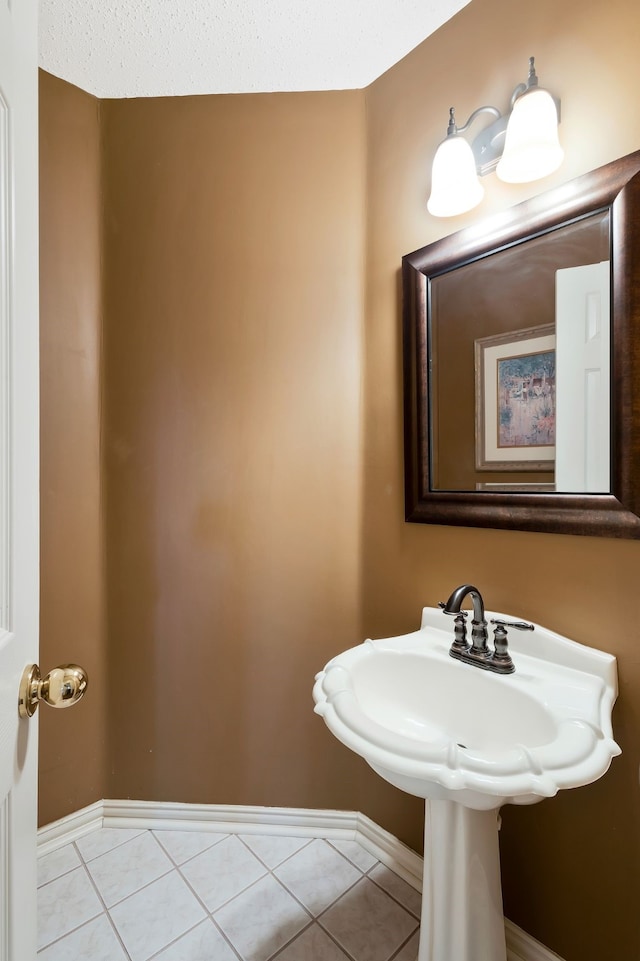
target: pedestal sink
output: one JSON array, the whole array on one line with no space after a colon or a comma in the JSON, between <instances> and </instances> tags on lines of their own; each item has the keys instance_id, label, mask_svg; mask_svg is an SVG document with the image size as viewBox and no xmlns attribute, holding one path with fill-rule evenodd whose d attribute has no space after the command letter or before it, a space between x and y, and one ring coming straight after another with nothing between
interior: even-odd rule
<instances>
[{"instance_id":1,"label":"pedestal sink","mask_svg":"<svg viewBox=\"0 0 640 961\"><path fill-rule=\"evenodd\" d=\"M531 804L567 788L582 786L602 776L620 750L612 737L611 713L617 692L616 658L535 625L531 634L510 633L509 646L517 670L511 675L495 675L448 656L453 637L451 620L437 608L424 608L420 630L398 637L367 641L338 655L317 675L313 691L316 711L339 740L364 758L377 773L400 789L426 799L424 876L419 961L506 961L498 844L498 810L503 803ZM513 616L489 612L486 617L513 621Z\"/></svg>"}]
</instances>

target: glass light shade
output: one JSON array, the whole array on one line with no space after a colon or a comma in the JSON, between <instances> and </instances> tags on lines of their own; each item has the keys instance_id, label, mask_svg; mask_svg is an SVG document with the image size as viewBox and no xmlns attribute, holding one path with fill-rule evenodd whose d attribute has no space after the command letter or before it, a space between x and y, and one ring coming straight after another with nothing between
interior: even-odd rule
<instances>
[{"instance_id":1,"label":"glass light shade","mask_svg":"<svg viewBox=\"0 0 640 961\"><path fill-rule=\"evenodd\" d=\"M508 123L504 151L496 169L497 176L502 180L509 183L525 183L540 179L556 170L562 162L564 154L558 138L558 116L556 106L549 92L539 88L533 88L518 98L515 103Z\"/></svg>"},{"instance_id":2,"label":"glass light shade","mask_svg":"<svg viewBox=\"0 0 640 961\"><path fill-rule=\"evenodd\" d=\"M427 204L427 209L432 216L443 217L454 216L470 210L479 204L484 195L484 189L478 181L475 162L470 144L464 137L452 134L439 145L433 161L431 194Z\"/></svg>"}]
</instances>

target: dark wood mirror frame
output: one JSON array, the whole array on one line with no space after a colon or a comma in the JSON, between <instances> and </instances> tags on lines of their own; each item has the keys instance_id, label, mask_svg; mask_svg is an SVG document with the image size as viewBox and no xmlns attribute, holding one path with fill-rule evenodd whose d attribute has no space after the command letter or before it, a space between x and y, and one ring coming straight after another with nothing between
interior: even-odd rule
<instances>
[{"instance_id":1,"label":"dark wood mirror frame","mask_svg":"<svg viewBox=\"0 0 640 961\"><path fill-rule=\"evenodd\" d=\"M411 522L628 538L640 537L640 150L563 185L405 256L402 261L404 358L405 517ZM611 494L520 493L433 490L429 429L429 291L432 277L600 210L610 211L611 276Z\"/></svg>"}]
</instances>

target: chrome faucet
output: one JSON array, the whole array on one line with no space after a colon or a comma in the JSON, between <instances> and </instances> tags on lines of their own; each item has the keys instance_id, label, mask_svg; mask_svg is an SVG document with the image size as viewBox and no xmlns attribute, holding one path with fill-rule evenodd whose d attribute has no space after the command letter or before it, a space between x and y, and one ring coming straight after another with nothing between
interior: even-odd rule
<instances>
[{"instance_id":1,"label":"chrome faucet","mask_svg":"<svg viewBox=\"0 0 640 961\"><path fill-rule=\"evenodd\" d=\"M439 606L445 614L454 616L454 640L449 651L450 656L486 670L505 674L515 672L515 667L508 651L507 640L507 626L522 630L533 630L535 625L525 622L508 622L497 619L490 621L496 625L494 632L494 650L488 647L488 630L483 599L479 590L472 585L464 584L454 590L446 603L440 602ZM466 619L468 612L460 609L464 600L469 594L472 600L473 610L471 644L467 643L466 628Z\"/></svg>"}]
</instances>

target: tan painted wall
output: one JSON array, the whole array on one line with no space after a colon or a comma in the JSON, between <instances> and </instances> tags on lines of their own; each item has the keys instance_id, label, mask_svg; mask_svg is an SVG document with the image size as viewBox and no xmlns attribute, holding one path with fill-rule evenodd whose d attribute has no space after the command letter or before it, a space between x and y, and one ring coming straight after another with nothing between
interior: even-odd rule
<instances>
[{"instance_id":1,"label":"tan painted wall","mask_svg":"<svg viewBox=\"0 0 640 961\"><path fill-rule=\"evenodd\" d=\"M101 271L100 266L100 149L98 100L74 87L41 72L40 79L40 277L41 299L41 618L40 665L45 672L61 662L78 661L90 675L90 695L70 712L42 708L38 713L40 724L40 823L48 823L103 796L106 790L105 655L103 625L100 430Z\"/></svg>"},{"instance_id":2,"label":"tan painted wall","mask_svg":"<svg viewBox=\"0 0 640 961\"><path fill-rule=\"evenodd\" d=\"M640 886L640 644L632 612L640 573L640 544L614 540L404 524L403 505L399 265L402 255L528 196L640 148L640 114L638 110L640 9L634 0L510 3L499 0L476 0L367 90L368 142L368 240L363 553L364 633L379 636L415 628L422 604L435 604L461 582L477 583L489 606L535 620L571 637L607 650L619 657L620 695L614 716L614 730L624 752L601 781L530 808L503 808L503 875L506 914L569 961L599 961L606 957L640 957L640 930L635 896ZM506 107L510 90L525 76L528 56L535 53L540 80L562 96L562 140L567 154L563 168L544 183L515 189L489 177L484 207L452 222L431 219L426 212L432 154L446 131L448 108L455 103L461 122L483 102ZM417 800L404 831L418 844L423 814ZM386 826L397 829L392 816Z\"/></svg>"},{"instance_id":3,"label":"tan painted wall","mask_svg":"<svg viewBox=\"0 0 640 961\"><path fill-rule=\"evenodd\" d=\"M117 101L104 102L105 182L105 457L112 795L199 802L354 807L358 764L332 739L312 710L311 685L326 659L358 639L361 459L360 395L364 280L364 95L356 92Z\"/></svg>"}]
</instances>

